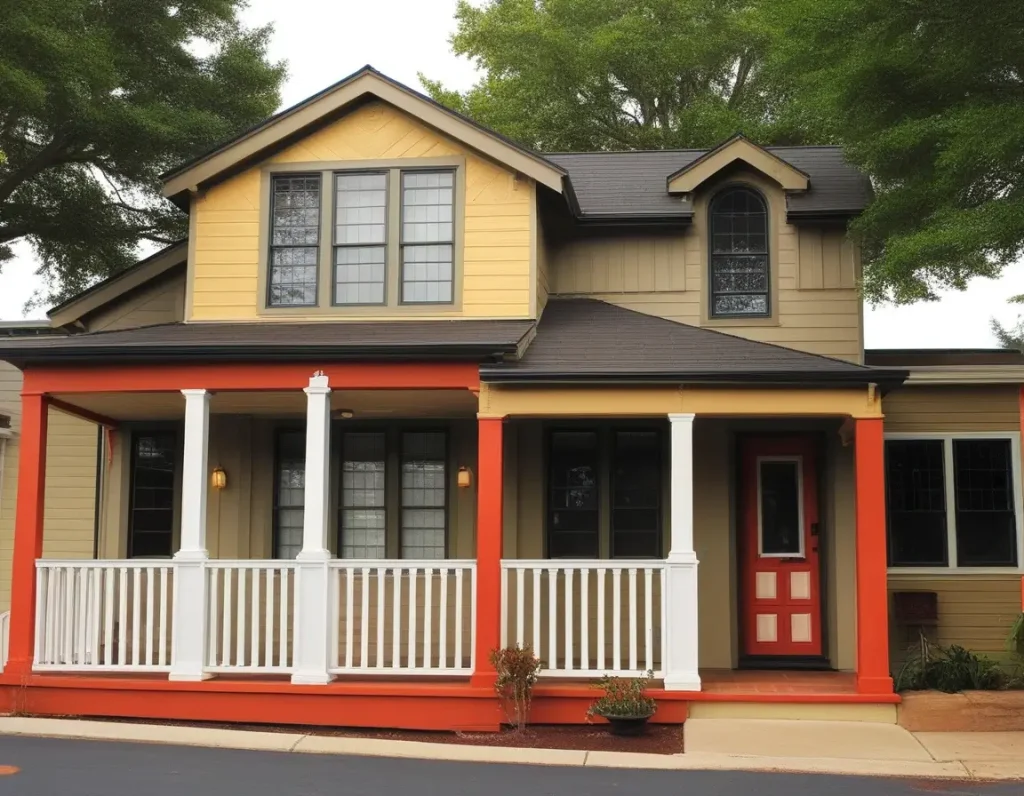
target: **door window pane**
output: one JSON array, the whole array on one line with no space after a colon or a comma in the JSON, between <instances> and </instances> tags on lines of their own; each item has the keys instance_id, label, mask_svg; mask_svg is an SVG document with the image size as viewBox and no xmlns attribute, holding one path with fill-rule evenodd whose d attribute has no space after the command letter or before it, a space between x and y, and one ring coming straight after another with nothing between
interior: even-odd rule
<instances>
[{"instance_id":1,"label":"door window pane","mask_svg":"<svg viewBox=\"0 0 1024 796\"><path fill-rule=\"evenodd\" d=\"M761 555L783 555L798 556L802 554L802 541L803 531L801 519L799 479L800 475L800 461L760 460L758 466L759 511Z\"/></svg>"},{"instance_id":2,"label":"door window pane","mask_svg":"<svg viewBox=\"0 0 1024 796\"><path fill-rule=\"evenodd\" d=\"M954 475L956 506L956 537L958 566L1015 566L1017 562L1016 526L1010 439L954 439L953 444Z\"/></svg>"},{"instance_id":3,"label":"door window pane","mask_svg":"<svg viewBox=\"0 0 1024 796\"><path fill-rule=\"evenodd\" d=\"M438 172L413 172L402 173L401 298L402 303L449 303L453 301L454 203L454 173L450 171Z\"/></svg>"},{"instance_id":4,"label":"door window pane","mask_svg":"<svg viewBox=\"0 0 1024 796\"><path fill-rule=\"evenodd\" d=\"M271 195L270 265L268 298L270 306L314 306L317 301L317 276L320 221L320 177L316 175L273 177Z\"/></svg>"},{"instance_id":5,"label":"door window pane","mask_svg":"<svg viewBox=\"0 0 1024 796\"><path fill-rule=\"evenodd\" d=\"M339 525L341 538L339 546L341 558L386 558L385 534L386 530L385 487L386 438L384 432L349 432L342 435L341 515Z\"/></svg>"},{"instance_id":6,"label":"door window pane","mask_svg":"<svg viewBox=\"0 0 1024 796\"><path fill-rule=\"evenodd\" d=\"M944 476L944 442L940 440L890 440L885 443L889 566L944 566L948 564L946 502Z\"/></svg>"},{"instance_id":7,"label":"door window pane","mask_svg":"<svg viewBox=\"0 0 1024 796\"><path fill-rule=\"evenodd\" d=\"M612 557L658 557L660 553L660 501L662 488L660 435L655 431L617 431L614 436L614 446L612 464L612 484L611 547Z\"/></svg>"},{"instance_id":8,"label":"door window pane","mask_svg":"<svg viewBox=\"0 0 1024 796\"><path fill-rule=\"evenodd\" d=\"M446 557L446 511L447 507L446 436L444 432L404 432L401 438L401 529L400 545L402 557L412 559L442 559Z\"/></svg>"},{"instance_id":9,"label":"door window pane","mask_svg":"<svg viewBox=\"0 0 1024 796\"><path fill-rule=\"evenodd\" d=\"M132 434L131 493L130 523L128 545L128 557L170 557L173 553L174 509L176 471L176 437L173 431L147 432L139 431Z\"/></svg>"},{"instance_id":10,"label":"door window pane","mask_svg":"<svg viewBox=\"0 0 1024 796\"><path fill-rule=\"evenodd\" d=\"M276 453L274 507L275 559L295 559L302 547L303 525L304 515L305 431L288 431L278 434Z\"/></svg>"},{"instance_id":11,"label":"door window pane","mask_svg":"<svg viewBox=\"0 0 1024 796\"><path fill-rule=\"evenodd\" d=\"M548 475L549 481L548 534L549 558L567 557L597 558L599 553L598 508L598 434L593 431L556 431L551 434Z\"/></svg>"}]
</instances>

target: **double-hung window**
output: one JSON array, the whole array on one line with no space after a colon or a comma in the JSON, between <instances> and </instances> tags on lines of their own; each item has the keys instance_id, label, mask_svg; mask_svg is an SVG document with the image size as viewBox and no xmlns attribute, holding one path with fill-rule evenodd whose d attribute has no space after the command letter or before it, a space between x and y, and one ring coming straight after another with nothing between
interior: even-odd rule
<instances>
[{"instance_id":1,"label":"double-hung window","mask_svg":"<svg viewBox=\"0 0 1024 796\"><path fill-rule=\"evenodd\" d=\"M266 302L269 310L357 312L364 307L410 307L456 304L457 292L456 196L459 170L457 165L408 168L404 164L364 170L343 170L306 174L273 174L270 179L270 211L266 276Z\"/></svg>"},{"instance_id":2,"label":"double-hung window","mask_svg":"<svg viewBox=\"0 0 1024 796\"><path fill-rule=\"evenodd\" d=\"M1022 542L1020 508L1019 440L1016 434L974 433L939 435L888 435L886 442L886 482L889 567L899 568L930 567L948 568L1019 568Z\"/></svg>"}]
</instances>

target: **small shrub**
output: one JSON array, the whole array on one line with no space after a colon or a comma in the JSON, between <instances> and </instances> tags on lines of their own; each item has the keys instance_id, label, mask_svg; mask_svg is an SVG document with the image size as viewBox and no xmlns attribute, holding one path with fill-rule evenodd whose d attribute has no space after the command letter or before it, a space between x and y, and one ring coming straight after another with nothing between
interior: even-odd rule
<instances>
[{"instance_id":1,"label":"small shrub","mask_svg":"<svg viewBox=\"0 0 1024 796\"><path fill-rule=\"evenodd\" d=\"M966 690L998 690L1006 686L1006 677L996 662L956 645L945 648L929 643L923 635L896 676L895 685L897 691L934 689L948 693L956 693Z\"/></svg>"},{"instance_id":2,"label":"small shrub","mask_svg":"<svg viewBox=\"0 0 1024 796\"><path fill-rule=\"evenodd\" d=\"M490 654L490 660L497 673L495 686L510 724L521 731L527 724L533 688L536 682L541 663L528 646L524 648L516 646L492 650Z\"/></svg>"},{"instance_id":3,"label":"small shrub","mask_svg":"<svg viewBox=\"0 0 1024 796\"><path fill-rule=\"evenodd\" d=\"M588 716L613 717L647 717L653 715L657 707L654 700L644 694L653 676L653 671L648 671L646 676L634 678L604 677L597 686L605 691L604 695L595 701L588 710Z\"/></svg>"},{"instance_id":4,"label":"small shrub","mask_svg":"<svg viewBox=\"0 0 1024 796\"><path fill-rule=\"evenodd\" d=\"M1007 646L1008 650L1018 656L1024 656L1024 613L1019 613L1015 619L1011 627L1007 640Z\"/></svg>"}]
</instances>

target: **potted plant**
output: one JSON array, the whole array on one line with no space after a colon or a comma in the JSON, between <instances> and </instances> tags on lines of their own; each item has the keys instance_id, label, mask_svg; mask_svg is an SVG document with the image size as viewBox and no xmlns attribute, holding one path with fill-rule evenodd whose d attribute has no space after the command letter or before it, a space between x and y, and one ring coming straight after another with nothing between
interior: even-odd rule
<instances>
[{"instance_id":1,"label":"potted plant","mask_svg":"<svg viewBox=\"0 0 1024 796\"><path fill-rule=\"evenodd\" d=\"M653 671L648 671L646 676L633 678L604 677L597 686L604 691L604 695L595 701L588 710L588 717L599 716L607 720L612 734L620 736L637 736L644 733L647 722L656 710L656 702L644 693L653 677Z\"/></svg>"}]
</instances>

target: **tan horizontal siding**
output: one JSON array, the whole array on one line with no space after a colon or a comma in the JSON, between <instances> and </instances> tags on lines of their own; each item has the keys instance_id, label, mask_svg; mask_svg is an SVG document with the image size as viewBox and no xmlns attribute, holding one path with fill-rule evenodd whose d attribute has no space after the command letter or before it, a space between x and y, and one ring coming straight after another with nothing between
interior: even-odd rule
<instances>
[{"instance_id":1,"label":"tan horizontal siding","mask_svg":"<svg viewBox=\"0 0 1024 796\"><path fill-rule=\"evenodd\" d=\"M951 386L905 387L883 398L886 432L945 432L1020 431L1018 388L1014 385L978 385L969 387Z\"/></svg>"},{"instance_id":2,"label":"tan horizontal siding","mask_svg":"<svg viewBox=\"0 0 1024 796\"><path fill-rule=\"evenodd\" d=\"M889 576L889 591L936 592L938 602L938 626L928 630L929 637L942 646L959 645L975 652L997 660L1006 660L1009 655L1006 644L1008 632L1015 618L1021 611L1021 578L1016 574L982 576L968 575L928 576ZM899 666L918 637L917 628L900 629L893 620L890 625L891 651L894 668Z\"/></svg>"}]
</instances>

